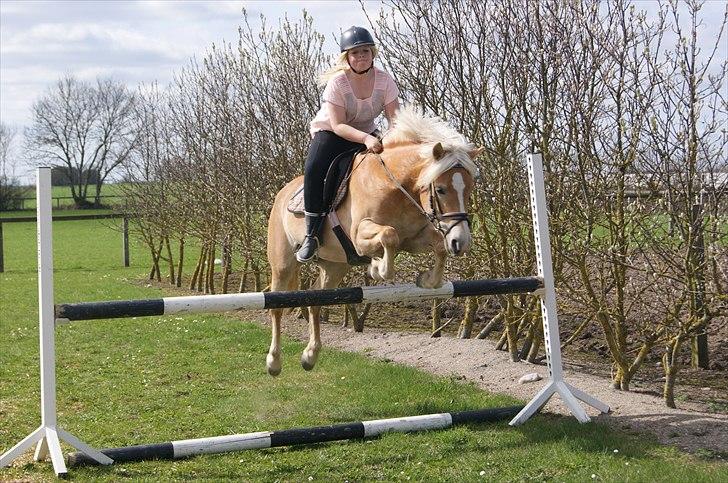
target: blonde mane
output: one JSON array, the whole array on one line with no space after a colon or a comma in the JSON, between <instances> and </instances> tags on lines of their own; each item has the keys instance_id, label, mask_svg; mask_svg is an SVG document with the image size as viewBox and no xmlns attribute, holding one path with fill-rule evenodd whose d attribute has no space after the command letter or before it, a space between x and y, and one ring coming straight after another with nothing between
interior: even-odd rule
<instances>
[{"instance_id":1,"label":"blonde mane","mask_svg":"<svg viewBox=\"0 0 728 483\"><path fill-rule=\"evenodd\" d=\"M475 146L443 120L435 116L426 116L421 110L409 104L400 109L397 114L393 129L387 132L383 140L384 148L407 144L420 144L419 155L428 164L422 171L418 179L418 187L426 187L442 174L458 164L462 165L472 176L476 176L477 168L468 153L474 150ZM433 147L440 142L447 155L436 160L433 155Z\"/></svg>"}]
</instances>

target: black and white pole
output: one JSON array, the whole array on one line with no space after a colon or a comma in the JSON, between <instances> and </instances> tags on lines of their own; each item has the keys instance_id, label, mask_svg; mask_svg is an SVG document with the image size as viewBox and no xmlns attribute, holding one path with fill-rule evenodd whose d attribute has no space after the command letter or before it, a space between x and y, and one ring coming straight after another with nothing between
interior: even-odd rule
<instances>
[{"instance_id":1,"label":"black and white pole","mask_svg":"<svg viewBox=\"0 0 728 483\"><path fill-rule=\"evenodd\" d=\"M117 463L161 459L178 459L205 454L215 454L247 450L348 440L372 438L388 432L413 432L448 428L456 425L492 422L509 419L522 409L521 406L450 413L444 413L348 423L326 426L292 429L269 432L261 432L182 440L153 444L104 449L100 450ZM81 452L68 454L67 461L69 466L96 464L98 462Z\"/></svg>"},{"instance_id":2,"label":"black and white pole","mask_svg":"<svg viewBox=\"0 0 728 483\"><path fill-rule=\"evenodd\" d=\"M579 403L577 398L604 413L609 412L609 406L570 385L564 381L560 345L560 341L552 263L548 218L546 209L545 186L541 154L529 154L527 159L534 238L539 278L545 283L543 289L540 293L545 347L549 379L544 387L539 392L509 424L518 425L524 423L546 403L554 393L558 393L573 415L583 424L591 420Z\"/></svg>"},{"instance_id":3,"label":"black and white pole","mask_svg":"<svg viewBox=\"0 0 728 483\"><path fill-rule=\"evenodd\" d=\"M297 291L264 292L170 297L157 299L87 302L57 305L55 316L60 321L74 321L179 314L223 312L237 310L291 308L309 306L320 306L362 303L385 303L463 297L475 295L491 295L515 293L531 293L544 287L540 277L522 277L517 278L445 282L442 287L435 289L423 289L413 284L373 286Z\"/></svg>"},{"instance_id":4,"label":"black and white pole","mask_svg":"<svg viewBox=\"0 0 728 483\"><path fill-rule=\"evenodd\" d=\"M95 450L57 425L55 362L55 325L53 291L52 218L51 193L51 168L43 167L37 169L37 224L39 311L41 397L41 426L0 457L0 468L8 465L36 443L35 460L40 461L50 455L56 476L64 476L67 472L60 445L59 439L78 449L100 464L109 464L113 462L109 457Z\"/></svg>"}]
</instances>

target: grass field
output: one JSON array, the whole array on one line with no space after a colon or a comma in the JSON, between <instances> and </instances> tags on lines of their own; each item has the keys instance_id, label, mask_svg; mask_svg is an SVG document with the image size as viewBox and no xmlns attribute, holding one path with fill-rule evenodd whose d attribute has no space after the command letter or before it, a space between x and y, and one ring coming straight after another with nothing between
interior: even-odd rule
<instances>
[{"instance_id":1,"label":"grass field","mask_svg":"<svg viewBox=\"0 0 728 483\"><path fill-rule=\"evenodd\" d=\"M122 183L112 183L108 184L104 184L101 191L102 201L103 205L113 205L122 201L120 197L124 194ZM51 194L53 199L52 202L54 208L71 208L73 204L71 197L71 190L69 186L53 186ZM36 206L35 201L35 186L27 186L24 198L26 198L23 203L23 211L35 210ZM89 186L88 191L88 199L93 202L93 197L95 193L95 186Z\"/></svg>"},{"instance_id":2,"label":"grass field","mask_svg":"<svg viewBox=\"0 0 728 483\"><path fill-rule=\"evenodd\" d=\"M267 330L238 316L194 315L83 322L60 326L56 332L59 424L88 443L100 447L162 442L169 440L399 416L510 405L517 401L481 391L471 385L356 355L324 349L318 367L308 374L297 363L303 344L284 339L284 372L275 380L265 374L264 361L269 342ZM333 443L200 457L172 462L150 462L71 470L72 477L82 480L117 481L124 479L143 480L345 481L379 480L390 481L728 481L728 468L723 462L707 461L658 444L648 436L619 433L597 424L579 425L573 418L538 415L522 427L512 428L505 423L469 426L427 433L393 434L365 442ZM0 275L0 449L6 450L39 425L39 396L35 225L29 222L5 225L6 272ZM54 223L55 293L57 302L158 297L161 290L146 286L143 278L148 268L145 251L132 246L132 268L120 268L119 234L100 221ZM0 470L0 480L53 480L51 463L34 463L30 452L12 467Z\"/></svg>"}]
</instances>

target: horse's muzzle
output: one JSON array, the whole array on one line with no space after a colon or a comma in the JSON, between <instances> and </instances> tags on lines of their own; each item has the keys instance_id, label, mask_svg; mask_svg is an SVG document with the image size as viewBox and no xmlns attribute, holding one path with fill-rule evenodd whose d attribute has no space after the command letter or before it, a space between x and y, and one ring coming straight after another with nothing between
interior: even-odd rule
<instances>
[{"instance_id":1,"label":"horse's muzzle","mask_svg":"<svg viewBox=\"0 0 728 483\"><path fill-rule=\"evenodd\" d=\"M471 236L467 224L463 227L459 227L449 233L444 240L446 249L449 254L453 256L462 256L469 250L471 242Z\"/></svg>"},{"instance_id":2,"label":"horse's muzzle","mask_svg":"<svg viewBox=\"0 0 728 483\"><path fill-rule=\"evenodd\" d=\"M461 248L461 245L458 240L454 239L450 242L449 250L451 254L455 256L459 256L463 254L464 253Z\"/></svg>"}]
</instances>

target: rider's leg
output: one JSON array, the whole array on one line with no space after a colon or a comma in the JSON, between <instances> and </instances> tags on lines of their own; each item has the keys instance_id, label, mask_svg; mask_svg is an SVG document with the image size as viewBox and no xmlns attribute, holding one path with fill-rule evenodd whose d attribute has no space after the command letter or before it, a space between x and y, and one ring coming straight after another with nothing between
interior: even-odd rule
<instances>
[{"instance_id":1,"label":"rider's leg","mask_svg":"<svg viewBox=\"0 0 728 483\"><path fill-rule=\"evenodd\" d=\"M306 224L306 235L302 244L296 254L298 262L306 262L314 258L320 244L319 235L322 226L325 219L326 209L323 192L325 176L338 151L338 146L340 138L330 131L320 131L315 134L309 149L304 168L304 201Z\"/></svg>"},{"instance_id":2,"label":"rider's leg","mask_svg":"<svg viewBox=\"0 0 728 483\"><path fill-rule=\"evenodd\" d=\"M321 228L325 219L325 213L313 213L306 211L305 213L306 229L306 235L302 244L296 253L296 259L300 262L304 263L310 261L316 254L320 243L319 236Z\"/></svg>"},{"instance_id":3,"label":"rider's leg","mask_svg":"<svg viewBox=\"0 0 728 483\"><path fill-rule=\"evenodd\" d=\"M316 254L320 243L319 234L329 208L327 205L324 190L324 181L331 164L339 154L361 145L348 141L329 131L319 131L314 135L304 167L304 204L306 217L307 233L302 245L295 255L299 262L305 262L311 260Z\"/></svg>"}]
</instances>

